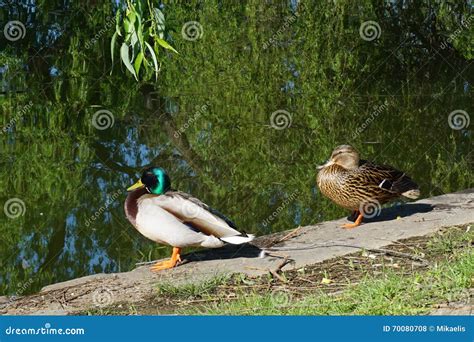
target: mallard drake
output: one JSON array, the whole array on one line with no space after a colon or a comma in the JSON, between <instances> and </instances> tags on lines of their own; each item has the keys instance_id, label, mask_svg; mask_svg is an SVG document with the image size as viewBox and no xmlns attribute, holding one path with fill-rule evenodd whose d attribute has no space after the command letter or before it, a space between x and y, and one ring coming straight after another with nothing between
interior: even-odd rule
<instances>
[{"instance_id":1,"label":"mallard drake","mask_svg":"<svg viewBox=\"0 0 474 342\"><path fill-rule=\"evenodd\" d=\"M401 196L412 199L418 198L420 194L417 184L403 172L390 166L376 165L368 161L360 160L358 151L349 145L340 145L333 151L330 158L325 164L318 167L317 184L322 194L340 206L353 211L357 218L353 224L345 224L343 228L354 228L361 224L364 215L373 217L380 212L381 205Z\"/></svg>"},{"instance_id":2,"label":"mallard drake","mask_svg":"<svg viewBox=\"0 0 474 342\"><path fill-rule=\"evenodd\" d=\"M239 232L233 222L220 213L189 194L171 189L170 179L164 169L157 167L150 167L145 169L140 179L133 185L126 190L131 192L127 196L124 206L127 219L142 235L155 242L172 246L173 250L171 258L163 262L159 262L152 266L151 271L157 271L175 267L180 259L181 248L194 246L196 247L217 248L227 243L234 244L242 244L251 241L255 236Z\"/></svg>"}]
</instances>

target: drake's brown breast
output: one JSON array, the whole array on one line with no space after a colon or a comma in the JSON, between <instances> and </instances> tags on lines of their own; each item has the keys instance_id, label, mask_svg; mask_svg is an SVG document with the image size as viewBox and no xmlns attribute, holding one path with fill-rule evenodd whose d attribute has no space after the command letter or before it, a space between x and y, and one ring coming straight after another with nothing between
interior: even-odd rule
<instances>
[{"instance_id":1,"label":"drake's brown breast","mask_svg":"<svg viewBox=\"0 0 474 342\"><path fill-rule=\"evenodd\" d=\"M147 192L145 188L141 188L133 191L129 193L124 204L124 210L127 218L132 225L136 227L136 217L138 213L138 199L142 196L146 194L147 194Z\"/></svg>"}]
</instances>

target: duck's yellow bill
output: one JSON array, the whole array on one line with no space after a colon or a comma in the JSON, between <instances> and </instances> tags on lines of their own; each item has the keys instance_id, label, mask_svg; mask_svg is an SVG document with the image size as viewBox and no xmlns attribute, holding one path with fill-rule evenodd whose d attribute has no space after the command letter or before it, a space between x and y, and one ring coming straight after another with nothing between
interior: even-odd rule
<instances>
[{"instance_id":1,"label":"duck's yellow bill","mask_svg":"<svg viewBox=\"0 0 474 342\"><path fill-rule=\"evenodd\" d=\"M145 185L141 182L141 179L139 179L136 183L128 188L127 187L127 191L131 191L142 187Z\"/></svg>"}]
</instances>

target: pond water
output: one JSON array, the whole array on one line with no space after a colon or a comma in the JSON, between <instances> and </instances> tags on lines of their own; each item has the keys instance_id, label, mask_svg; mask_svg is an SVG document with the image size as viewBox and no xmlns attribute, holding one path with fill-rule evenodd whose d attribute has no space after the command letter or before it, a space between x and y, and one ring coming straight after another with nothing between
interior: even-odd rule
<instances>
[{"instance_id":1,"label":"pond water","mask_svg":"<svg viewBox=\"0 0 474 342\"><path fill-rule=\"evenodd\" d=\"M405 170L420 186L423 198L473 187L472 123L473 107L473 29L465 21L473 15L467 1L449 9L437 4L402 5L397 0L379 8L367 1L350 4L283 2L279 3L195 2L161 7L167 19L167 39L179 53L162 52L159 79L137 82L124 66L110 58L110 41L114 28L109 24L117 9L116 2L21 1L0 5L1 23L17 19L24 24L24 37L13 41L1 37L0 68L0 162L1 206L11 208L0 212L0 294L21 294L33 292L45 285L94 273L129 271L139 262L167 256L171 249L146 240L127 221L122 208L127 189L147 165L157 165L167 169L174 187L193 194L233 219L243 230L260 235L337 218L349 214L320 195L315 183L316 167L327 159L335 145L353 144L364 158ZM202 31L196 40L183 39L182 26L189 21L197 21ZM361 23L375 21L375 38L364 36Z\"/></svg>"}]
</instances>

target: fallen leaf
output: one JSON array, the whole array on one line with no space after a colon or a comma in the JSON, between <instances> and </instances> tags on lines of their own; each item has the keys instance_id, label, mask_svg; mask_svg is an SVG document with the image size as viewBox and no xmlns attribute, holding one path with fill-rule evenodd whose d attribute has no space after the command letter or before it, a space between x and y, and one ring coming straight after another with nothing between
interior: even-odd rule
<instances>
[{"instance_id":1,"label":"fallen leaf","mask_svg":"<svg viewBox=\"0 0 474 342\"><path fill-rule=\"evenodd\" d=\"M332 280L327 278L323 278L321 281L321 284L329 284L333 281Z\"/></svg>"}]
</instances>

